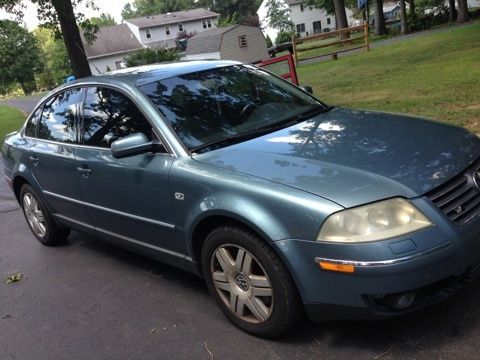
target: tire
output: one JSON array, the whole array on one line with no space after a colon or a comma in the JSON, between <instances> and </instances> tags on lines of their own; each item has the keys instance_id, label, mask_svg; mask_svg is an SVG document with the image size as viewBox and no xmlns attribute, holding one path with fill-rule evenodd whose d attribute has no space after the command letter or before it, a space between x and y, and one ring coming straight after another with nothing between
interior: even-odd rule
<instances>
[{"instance_id":1,"label":"tire","mask_svg":"<svg viewBox=\"0 0 480 360\"><path fill-rule=\"evenodd\" d=\"M202 251L202 270L209 290L224 313L237 327L251 334L267 338L275 337L284 333L299 320L303 312L303 307L295 285L287 269L280 259L268 245L252 232L237 226L222 226L212 231L205 240Z\"/></svg>"},{"instance_id":2,"label":"tire","mask_svg":"<svg viewBox=\"0 0 480 360\"><path fill-rule=\"evenodd\" d=\"M64 240L69 235L70 230L59 226L55 221L46 206L44 202L38 195L34 189L28 184L24 184L20 191L20 203L27 223L31 231L40 243L47 246L53 246L58 244Z\"/></svg>"}]
</instances>

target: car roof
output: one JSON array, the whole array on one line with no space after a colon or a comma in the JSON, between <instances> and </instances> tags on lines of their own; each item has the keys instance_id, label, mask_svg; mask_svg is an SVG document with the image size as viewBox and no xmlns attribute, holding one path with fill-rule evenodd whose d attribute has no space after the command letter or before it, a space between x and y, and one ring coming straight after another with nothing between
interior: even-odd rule
<instances>
[{"instance_id":1,"label":"car roof","mask_svg":"<svg viewBox=\"0 0 480 360\"><path fill-rule=\"evenodd\" d=\"M237 65L241 64L240 62L223 60L203 60L199 61L184 61L172 63L157 64L128 68L114 71L101 75L80 79L69 84L86 81L103 82L104 79L109 82L117 80L123 82L128 82L136 86L141 86L145 84L185 74L191 73L222 67Z\"/></svg>"}]
</instances>

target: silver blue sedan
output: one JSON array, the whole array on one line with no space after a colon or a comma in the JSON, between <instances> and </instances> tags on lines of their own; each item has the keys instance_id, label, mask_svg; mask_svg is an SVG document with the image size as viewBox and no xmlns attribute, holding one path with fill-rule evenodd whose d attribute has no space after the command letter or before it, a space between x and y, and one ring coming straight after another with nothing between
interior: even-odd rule
<instances>
[{"instance_id":1,"label":"silver blue sedan","mask_svg":"<svg viewBox=\"0 0 480 360\"><path fill-rule=\"evenodd\" d=\"M343 109L325 105L309 93L259 68L234 62L204 61L136 68L66 84L43 98L19 132L8 135L2 147L6 178L23 209L28 226L36 238L45 245L55 245L67 237L71 229L82 231L202 276L219 307L235 325L252 334L271 338L284 332L306 312L312 320L386 318L411 312L448 296L480 274L480 140L461 128L413 117Z\"/></svg>"}]
</instances>

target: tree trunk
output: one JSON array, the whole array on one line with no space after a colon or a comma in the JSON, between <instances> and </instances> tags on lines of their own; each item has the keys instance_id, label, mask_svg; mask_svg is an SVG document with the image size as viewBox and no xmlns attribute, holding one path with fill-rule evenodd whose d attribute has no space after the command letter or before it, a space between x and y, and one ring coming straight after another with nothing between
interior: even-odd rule
<instances>
[{"instance_id":1,"label":"tree trunk","mask_svg":"<svg viewBox=\"0 0 480 360\"><path fill-rule=\"evenodd\" d=\"M87 76L91 76L91 72L85 52L83 44L77 24L71 0L52 0L52 4L56 11L66 48L74 74L76 78L82 78Z\"/></svg>"},{"instance_id":2,"label":"tree trunk","mask_svg":"<svg viewBox=\"0 0 480 360\"><path fill-rule=\"evenodd\" d=\"M31 93L24 82L23 81L19 81L19 83L25 96L29 96Z\"/></svg>"},{"instance_id":3,"label":"tree trunk","mask_svg":"<svg viewBox=\"0 0 480 360\"><path fill-rule=\"evenodd\" d=\"M465 22L469 20L469 14L468 9L467 0L458 0L458 12L457 21L458 23L462 23Z\"/></svg>"},{"instance_id":4,"label":"tree trunk","mask_svg":"<svg viewBox=\"0 0 480 360\"><path fill-rule=\"evenodd\" d=\"M337 30L340 29L346 28L349 26L348 25L345 8L345 4L344 0L332 0L334 1L335 13L336 24ZM348 33L344 33L342 34L341 35L341 39L346 39L350 38Z\"/></svg>"},{"instance_id":5,"label":"tree trunk","mask_svg":"<svg viewBox=\"0 0 480 360\"><path fill-rule=\"evenodd\" d=\"M407 17L405 0L400 0L399 2L400 6L400 10L401 28L401 35L404 35L408 33L408 26Z\"/></svg>"},{"instance_id":6,"label":"tree trunk","mask_svg":"<svg viewBox=\"0 0 480 360\"><path fill-rule=\"evenodd\" d=\"M383 0L375 0L375 5L374 3L375 9L375 35L383 35L387 33L387 32L383 10Z\"/></svg>"},{"instance_id":7,"label":"tree trunk","mask_svg":"<svg viewBox=\"0 0 480 360\"><path fill-rule=\"evenodd\" d=\"M456 14L455 0L449 0L449 22L453 22L456 20L457 12Z\"/></svg>"},{"instance_id":8,"label":"tree trunk","mask_svg":"<svg viewBox=\"0 0 480 360\"><path fill-rule=\"evenodd\" d=\"M415 5L414 0L409 0L410 7L410 11L409 14L411 18L414 18L416 16L415 9Z\"/></svg>"}]
</instances>

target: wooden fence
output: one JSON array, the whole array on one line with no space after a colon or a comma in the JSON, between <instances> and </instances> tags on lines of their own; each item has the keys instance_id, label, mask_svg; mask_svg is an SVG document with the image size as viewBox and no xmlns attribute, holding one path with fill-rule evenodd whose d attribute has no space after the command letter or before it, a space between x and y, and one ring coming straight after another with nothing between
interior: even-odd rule
<instances>
[{"instance_id":1,"label":"wooden fence","mask_svg":"<svg viewBox=\"0 0 480 360\"><path fill-rule=\"evenodd\" d=\"M337 59L337 54L353 50L364 48L368 51L369 49L369 28L367 22L365 24L329 32L316 34L301 38L297 38L294 34L292 37L292 45L295 63L298 64L299 59L298 54L302 52L339 45L351 45L355 40L363 39L362 45L358 46L350 47L346 49L338 49L334 51L322 54L302 58L301 60L305 60L328 56L332 56L333 59ZM339 36L340 40L321 44L317 44L306 47L298 47L297 44L305 44L310 42L334 38ZM353 33L358 33L363 31L363 36L354 38L341 39L341 34L348 34L349 37Z\"/></svg>"}]
</instances>

